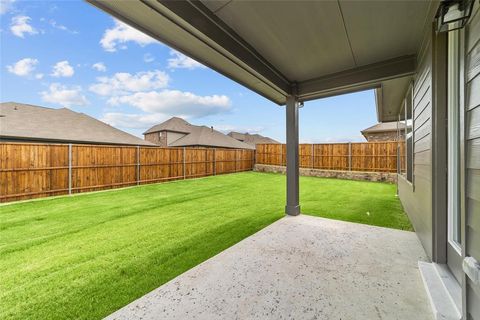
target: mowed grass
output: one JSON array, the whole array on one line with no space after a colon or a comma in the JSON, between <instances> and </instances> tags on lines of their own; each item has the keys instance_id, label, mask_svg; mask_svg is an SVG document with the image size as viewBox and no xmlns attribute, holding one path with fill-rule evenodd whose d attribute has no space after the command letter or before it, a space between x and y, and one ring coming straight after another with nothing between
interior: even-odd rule
<instances>
[{"instance_id":1,"label":"mowed grass","mask_svg":"<svg viewBox=\"0 0 480 320\"><path fill-rule=\"evenodd\" d=\"M0 319L98 319L107 315L284 216L285 192L285 177L281 175L248 172L242 173L137 187L125 189L40 200L0 206ZM302 211L311 215L410 230L410 225L395 195L395 185L301 177L301 199Z\"/></svg>"}]
</instances>

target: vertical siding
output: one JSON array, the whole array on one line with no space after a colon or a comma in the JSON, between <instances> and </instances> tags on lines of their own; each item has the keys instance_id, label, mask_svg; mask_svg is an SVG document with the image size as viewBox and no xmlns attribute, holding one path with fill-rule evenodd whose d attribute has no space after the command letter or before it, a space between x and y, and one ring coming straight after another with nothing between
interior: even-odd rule
<instances>
[{"instance_id":1,"label":"vertical siding","mask_svg":"<svg viewBox=\"0 0 480 320\"><path fill-rule=\"evenodd\" d=\"M431 74L432 60L432 54L431 43L427 41L418 57L419 65L414 81L413 98L414 153L414 168L413 172L414 176L414 188L401 177L399 179L399 195L402 203L428 256L432 258L432 178L431 143L432 89L432 78Z\"/></svg>"},{"instance_id":2,"label":"vertical siding","mask_svg":"<svg viewBox=\"0 0 480 320\"><path fill-rule=\"evenodd\" d=\"M480 261L480 12L478 2L476 0L473 16L469 24L466 28L466 52L465 63L466 93L465 101L466 109L466 142L465 140L466 164L466 244L467 256L471 256ZM471 319L480 320L480 285L474 285L469 279L467 282L467 311Z\"/></svg>"},{"instance_id":3,"label":"vertical siding","mask_svg":"<svg viewBox=\"0 0 480 320\"><path fill-rule=\"evenodd\" d=\"M180 133L169 131L167 133L167 146L181 138L185 136L187 135L184 133Z\"/></svg>"}]
</instances>

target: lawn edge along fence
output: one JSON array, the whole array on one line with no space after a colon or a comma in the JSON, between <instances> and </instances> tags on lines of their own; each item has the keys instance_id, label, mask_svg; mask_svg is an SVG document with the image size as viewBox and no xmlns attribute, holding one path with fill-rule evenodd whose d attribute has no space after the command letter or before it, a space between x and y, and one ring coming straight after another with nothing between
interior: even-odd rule
<instances>
[{"instance_id":1,"label":"lawn edge along fence","mask_svg":"<svg viewBox=\"0 0 480 320\"><path fill-rule=\"evenodd\" d=\"M12 143L0 143L0 202L4 202L108 189L160 182L194 178L252 170L255 162L255 150L239 149L183 147L174 148L134 146L60 144Z\"/></svg>"},{"instance_id":2,"label":"lawn edge along fence","mask_svg":"<svg viewBox=\"0 0 480 320\"><path fill-rule=\"evenodd\" d=\"M300 144L299 149L299 164L300 168L327 170L358 171L359 172L381 172L396 173L399 166L402 171L405 167L405 141L383 141L381 142L358 142L336 143L308 144ZM279 166L286 166L286 144L258 144L256 147L256 164Z\"/></svg>"}]
</instances>

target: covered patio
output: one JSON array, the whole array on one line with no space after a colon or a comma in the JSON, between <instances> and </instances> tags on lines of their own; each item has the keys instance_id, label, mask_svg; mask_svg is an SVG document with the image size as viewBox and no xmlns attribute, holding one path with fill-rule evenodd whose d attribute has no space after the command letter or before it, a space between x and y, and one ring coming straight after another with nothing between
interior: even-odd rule
<instances>
[{"instance_id":1,"label":"covered patio","mask_svg":"<svg viewBox=\"0 0 480 320\"><path fill-rule=\"evenodd\" d=\"M438 318L449 314L452 319L478 318L478 286L469 284L461 265L471 242L476 254L476 231L469 238L463 233L462 244L452 257L447 258L447 212L443 199L447 197L444 162L447 154L445 137L447 128L445 119L447 83L447 54L465 57L467 52L447 53L447 40L460 49L445 31L467 21L473 2L465 1L211 1L180 1L144 0L138 1L88 0L92 4L122 21L247 87L280 106L285 105L286 139L286 193L285 214L298 218L286 218L196 268L114 315L130 317L137 313L148 318L164 312L165 317L187 317L250 318L305 318L372 319L376 318L425 319L430 316L429 307L417 267L417 260L430 260L449 269L448 277L453 278L452 269L456 272L455 288L442 287L433 291L453 291L432 302L433 309L449 307L449 312L439 312ZM378 122L401 120L413 122L412 165L407 171L416 171L416 175L399 179L399 194L417 232L413 234L308 218L300 216L299 177L299 110L307 101L362 90L375 90ZM472 57L479 52L472 49L478 41L478 22L469 25ZM479 266L471 261L470 277L477 284ZM467 72L462 64L462 70L449 70L451 82ZM445 277L434 271L433 282L441 284ZM458 10L463 17L448 22L450 13L456 16ZM471 116L465 124L477 123L478 116ZM465 189L476 190L478 178ZM471 139L477 138L477 129L472 129ZM474 62L471 75L479 74ZM462 99L456 97L451 108ZM456 60L451 66L460 66ZM441 19L435 18L438 11Z\"/></svg>"},{"instance_id":2,"label":"covered patio","mask_svg":"<svg viewBox=\"0 0 480 320\"><path fill-rule=\"evenodd\" d=\"M302 215L297 217L285 217L174 279L109 316L108 319L306 319L433 319L428 300L418 268L418 260L427 261L426 256L415 234L410 232Z\"/></svg>"},{"instance_id":3,"label":"covered patio","mask_svg":"<svg viewBox=\"0 0 480 320\"><path fill-rule=\"evenodd\" d=\"M299 108L307 101L362 90L375 89L379 121L395 121L404 95L416 70L416 56L421 48L426 30L430 30L437 6L436 2L416 1L229 1L156 1L148 0L134 1L88 0L92 4L122 21L247 87L279 105L286 105L287 181L287 198L285 210L288 215L300 215L299 190Z\"/></svg>"}]
</instances>

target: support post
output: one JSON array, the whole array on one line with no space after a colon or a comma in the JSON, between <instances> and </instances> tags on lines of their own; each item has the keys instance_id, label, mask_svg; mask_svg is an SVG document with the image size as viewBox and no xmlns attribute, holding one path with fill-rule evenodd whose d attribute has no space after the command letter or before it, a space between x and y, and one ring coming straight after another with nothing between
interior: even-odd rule
<instances>
[{"instance_id":1,"label":"support post","mask_svg":"<svg viewBox=\"0 0 480 320\"><path fill-rule=\"evenodd\" d=\"M186 149L187 148L183 147L183 179L186 179Z\"/></svg>"},{"instance_id":2,"label":"support post","mask_svg":"<svg viewBox=\"0 0 480 320\"><path fill-rule=\"evenodd\" d=\"M71 195L72 193L72 146L71 142L68 146L68 194Z\"/></svg>"},{"instance_id":3,"label":"support post","mask_svg":"<svg viewBox=\"0 0 480 320\"><path fill-rule=\"evenodd\" d=\"M349 157L348 159L349 171L353 170L352 169L352 149L351 142L349 142L348 146L349 152Z\"/></svg>"},{"instance_id":4,"label":"support post","mask_svg":"<svg viewBox=\"0 0 480 320\"><path fill-rule=\"evenodd\" d=\"M136 182L138 186L140 183L140 148L141 147L137 146L137 150L136 156L137 160L136 167Z\"/></svg>"},{"instance_id":5,"label":"support post","mask_svg":"<svg viewBox=\"0 0 480 320\"><path fill-rule=\"evenodd\" d=\"M296 97L292 95L287 97L286 108L286 176L287 180L286 191L287 201L285 209L286 214L294 216L300 214L299 195L299 139L298 116L299 105Z\"/></svg>"}]
</instances>

